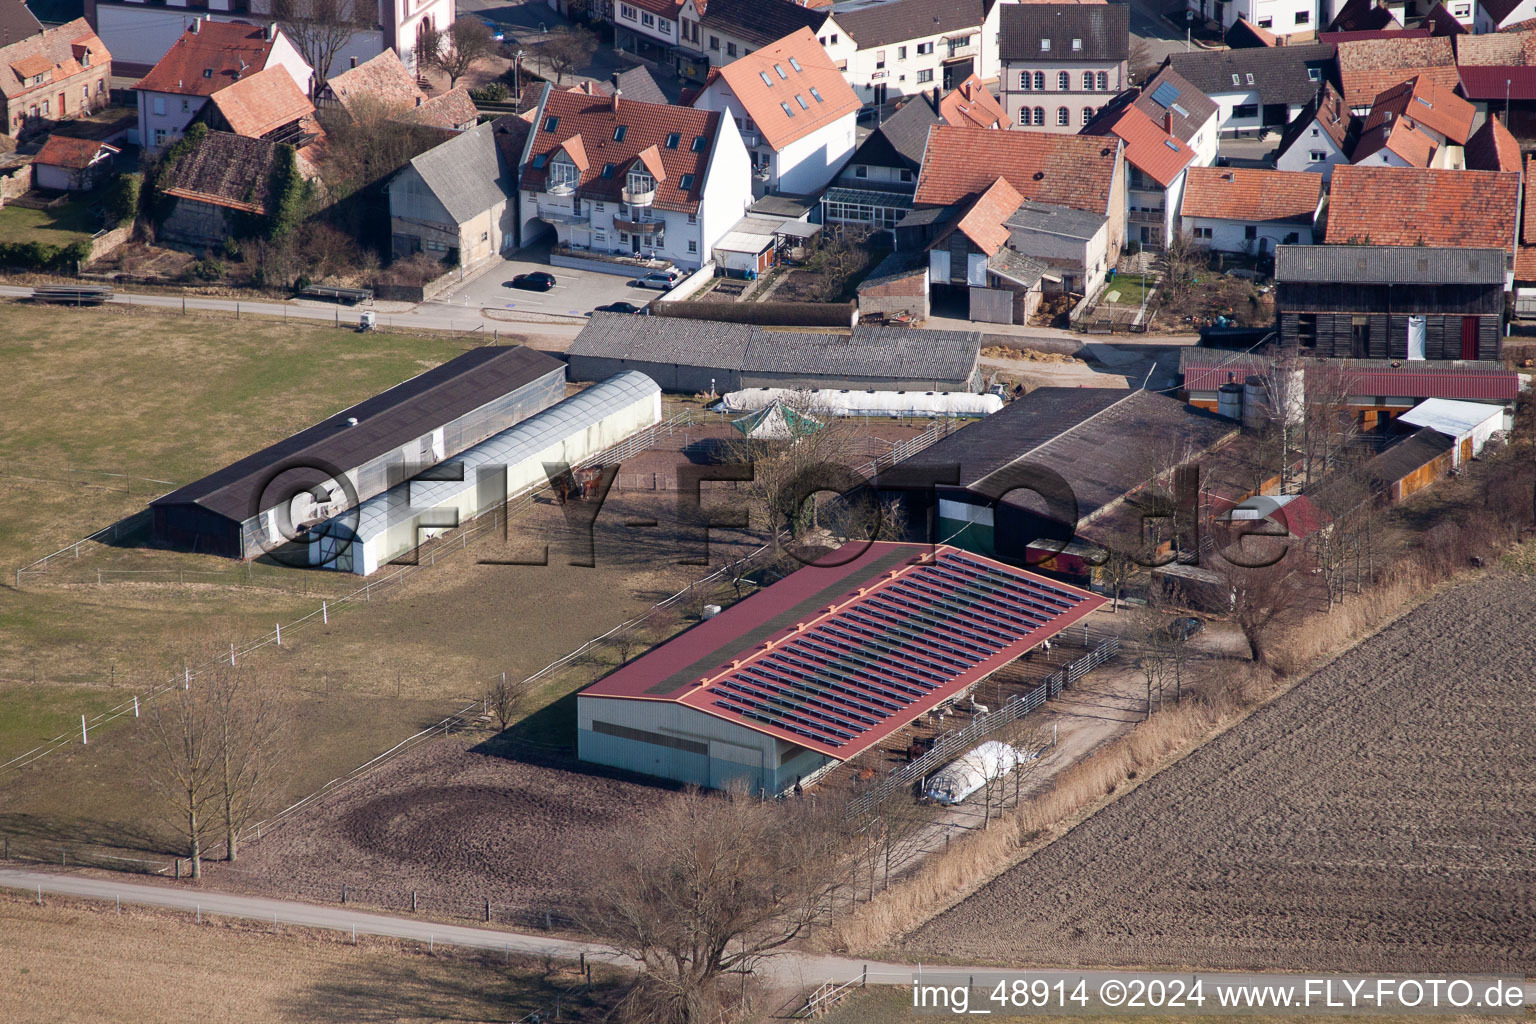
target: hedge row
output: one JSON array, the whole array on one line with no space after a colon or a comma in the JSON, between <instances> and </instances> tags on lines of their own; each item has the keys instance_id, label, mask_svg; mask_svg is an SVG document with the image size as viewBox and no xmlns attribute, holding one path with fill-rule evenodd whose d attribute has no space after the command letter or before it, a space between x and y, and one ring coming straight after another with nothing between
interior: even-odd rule
<instances>
[{"instance_id":1,"label":"hedge row","mask_svg":"<svg viewBox=\"0 0 1536 1024\"><path fill-rule=\"evenodd\" d=\"M770 326L805 326L850 328L853 322L855 303L807 303L776 301L737 303L726 301L699 300L695 301L652 303L651 310L654 315Z\"/></svg>"},{"instance_id":2,"label":"hedge row","mask_svg":"<svg viewBox=\"0 0 1536 1024\"><path fill-rule=\"evenodd\" d=\"M89 261L92 246L86 241L78 241L65 246L50 245L37 242L0 243L0 266L40 270L74 270L76 264Z\"/></svg>"}]
</instances>

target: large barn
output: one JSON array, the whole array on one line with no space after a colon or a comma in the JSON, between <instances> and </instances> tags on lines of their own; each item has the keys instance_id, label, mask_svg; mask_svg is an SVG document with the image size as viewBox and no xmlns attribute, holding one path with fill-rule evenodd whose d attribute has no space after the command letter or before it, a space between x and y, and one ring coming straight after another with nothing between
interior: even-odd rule
<instances>
[{"instance_id":1,"label":"large barn","mask_svg":"<svg viewBox=\"0 0 1536 1024\"><path fill-rule=\"evenodd\" d=\"M704 787L723 788L736 784L770 795L785 791L829 764L849 760L945 702L950 701L1105 603L1095 595L954 547L875 542L845 564L807 566L634 660L578 694L578 754L582 760Z\"/></svg>"},{"instance_id":2,"label":"large barn","mask_svg":"<svg viewBox=\"0 0 1536 1024\"><path fill-rule=\"evenodd\" d=\"M527 347L488 346L472 350L152 502L153 535L157 543L247 560L279 548L305 526L379 494L427 466L442 462L564 399L566 370L559 360Z\"/></svg>"}]
</instances>

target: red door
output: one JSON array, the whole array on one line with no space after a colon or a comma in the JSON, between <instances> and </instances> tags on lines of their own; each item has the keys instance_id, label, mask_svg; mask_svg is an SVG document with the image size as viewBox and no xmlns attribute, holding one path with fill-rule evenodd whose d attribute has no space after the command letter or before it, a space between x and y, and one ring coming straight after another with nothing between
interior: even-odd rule
<instances>
[{"instance_id":1,"label":"red door","mask_svg":"<svg viewBox=\"0 0 1536 1024\"><path fill-rule=\"evenodd\" d=\"M1462 320L1461 335L1461 358L1467 360L1474 360L1479 359L1478 318L1474 316L1464 316Z\"/></svg>"},{"instance_id":2,"label":"red door","mask_svg":"<svg viewBox=\"0 0 1536 1024\"><path fill-rule=\"evenodd\" d=\"M66 94L62 92L58 94L58 116L61 118L66 114Z\"/></svg>"}]
</instances>

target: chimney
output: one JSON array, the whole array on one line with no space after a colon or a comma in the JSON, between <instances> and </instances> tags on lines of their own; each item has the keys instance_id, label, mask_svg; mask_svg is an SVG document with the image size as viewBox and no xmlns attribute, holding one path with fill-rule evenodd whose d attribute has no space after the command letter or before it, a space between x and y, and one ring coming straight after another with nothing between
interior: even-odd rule
<instances>
[{"instance_id":1,"label":"chimney","mask_svg":"<svg viewBox=\"0 0 1536 1024\"><path fill-rule=\"evenodd\" d=\"M194 34L198 34L201 19L194 19L192 23L188 27L188 31Z\"/></svg>"},{"instance_id":2,"label":"chimney","mask_svg":"<svg viewBox=\"0 0 1536 1024\"><path fill-rule=\"evenodd\" d=\"M275 23L270 23L265 26L264 36L266 40L270 41L275 39L276 31L276 27Z\"/></svg>"},{"instance_id":3,"label":"chimney","mask_svg":"<svg viewBox=\"0 0 1536 1024\"><path fill-rule=\"evenodd\" d=\"M1172 137L1174 133L1173 124L1173 114L1171 110L1167 110L1164 116L1164 127L1166 134Z\"/></svg>"},{"instance_id":4,"label":"chimney","mask_svg":"<svg viewBox=\"0 0 1536 1024\"><path fill-rule=\"evenodd\" d=\"M941 95L940 89L938 85L935 85L932 89L932 102L935 110L937 110L939 106Z\"/></svg>"},{"instance_id":5,"label":"chimney","mask_svg":"<svg viewBox=\"0 0 1536 1024\"><path fill-rule=\"evenodd\" d=\"M352 55L349 59L349 68L354 70L357 66L357 57Z\"/></svg>"},{"instance_id":6,"label":"chimney","mask_svg":"<svg viewBox=\"0 0 1536 1024\"><path fill-rule=\"evenodd\" d=\"M611 104L611 109L614 114L618 114L621 91L616 82L612 91Z\"/></svg>"}]
</instances>

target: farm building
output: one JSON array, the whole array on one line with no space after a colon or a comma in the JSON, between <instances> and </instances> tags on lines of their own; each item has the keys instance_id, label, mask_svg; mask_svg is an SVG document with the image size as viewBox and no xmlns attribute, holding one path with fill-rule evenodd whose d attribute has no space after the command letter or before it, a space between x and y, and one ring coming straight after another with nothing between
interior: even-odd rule
<instances>
[{"instance_id":1,"label":"farm building","mask_svg":"<svg viewBox=\"0 0 1536 1024\"><path fill-rule=\"evenodd\" d=\"M1507 250L1484 248L1446 248L1406 245L1353 245L1279 246L1275 254L1276 307L1281 344L1313 356L1419 360L1499 358Z\"/></svg>"},{"instance_id":2,"label":"farm building","mask_svg":"<svg viewBox=\"0 0 1536 1024\"><path fill-rule=\"evenodd\" d=\"M1448 475L1454 464L1456 444L1454 438L1427 427L1408 435L1364 464L1356 476L1373 499L1383 504L1396 504ZM1333 507L1337 511L1346 511L1353 489L1342 489L1342 498L1326 480L1316 498L1320 505Z\"/></svg>"},{"instance_id":3,"label":"farm building","mask_svg":"<svg viewBox=\"0 0 1536 1024\"><path fill-rule=\"evenodd\" d=\"M1084 388L1040 388L1011 403L1001 411L969 425L898 464L879 481L883 489L893 477L901 478L903 506L914 522L936 513L936 539L1000 558L1021 560L1031 555L1032 540L1051 537L1041 555L1059 551L1084 526L1120 505L1127 495L1239 435L1239 425L1153 392ZM1063 557L1054 566L1065 573L1087 571ZM934 490L912 490L924 476L940 482Z\"/></svg>"},{"instance_id":4,"label":"farm building","mask_svg":"<svg viewBox=\"0 0 1536 1024\"><path fill-rule=\"evenodd\" d=\"M559 402L564 396L564 368L556 358L523 347L489 346L467 352L152 502L153 538L160 544L247 560L272 551L298 535L299 528L386 491L394 485Z\"/></svg>"},{"instance_id":5,"label":"farm building","mask_svg":"<svg viewBox=\"0 0 1536 1024\"><path fill-rule=\"evenodd\" d=\"M1427 400L1399 418L1401 422L1419 428L1431 428L1453 439L1455 446L1453 451L1452 468L1457 468L1478 455L1491 436L1503 428L1503 416L1500 410L1480 403L1437 399Z\"/></svg>"},{"instance_id":6,"label":"farm building","mask_svg":"<svg viewBox=\"0 0 1536 1024\"><path fill-rule=\"evenodd\" d=\"M572 380L602 379L625 370L637 370L653 378L664 390L692 393L733 391L751 387L805 387L895 390L976 391L979 387L980 332L929 331L857 326L849 333L805 333L764 329L753 325L663 317L639 318L621 314L596 313L567 352Z\"/></svg>"},{"instance_id":7,"label":"farm building","mask_svg":"<svg viewBox=\"0 0 1536 1024\"><path fill-rule=\"evenodd\" d=\"M577 694L578 754L581 760L711 788L742 784L754 792L776 794L876 745L926 712L954 698L1104 604L1095 596L955 547L875 542L844 564L807 566L631 662Z\"/></svg>"},{"instance_id":8,"label":"farm building","mask_svg":"<svg viewBox=\"0 0 1536 1024\"><path fill-rule=\"evenodd\" d=\"M456 459L361 503L360 507L319 524L310 531L310 563L317 567L365 575L444 532L515 496L547 485L546 465L562 464L573 467L661 419L661 390L653 381L632 370L598 384L536 414L461 453Z\"/></svg>"},{"instance_id":9,"label":"farm building","mask_svg":"<svg viewBox=\"0 0 1536 1024\"><path fill-rule=\"evenodd\" d=\"M1494 404L1504 411L1506 429L1509 425L1520 388L1519 374L1492 360L1468 361L1440 361L1369 359L1301 359L1308 392L1330 402L1342 401L1360 417L1363 426L1370 429L1379 422L1398 416L1429 398ZM1228 383L1240 384L1250 375L1264 375L1272 369L1270 361L1263 357L1202 348L1184 348L1180 354L1181 389L1188 403L1212 412L1217 411L1219 389Z\"/></svg>"}]
</instances>

